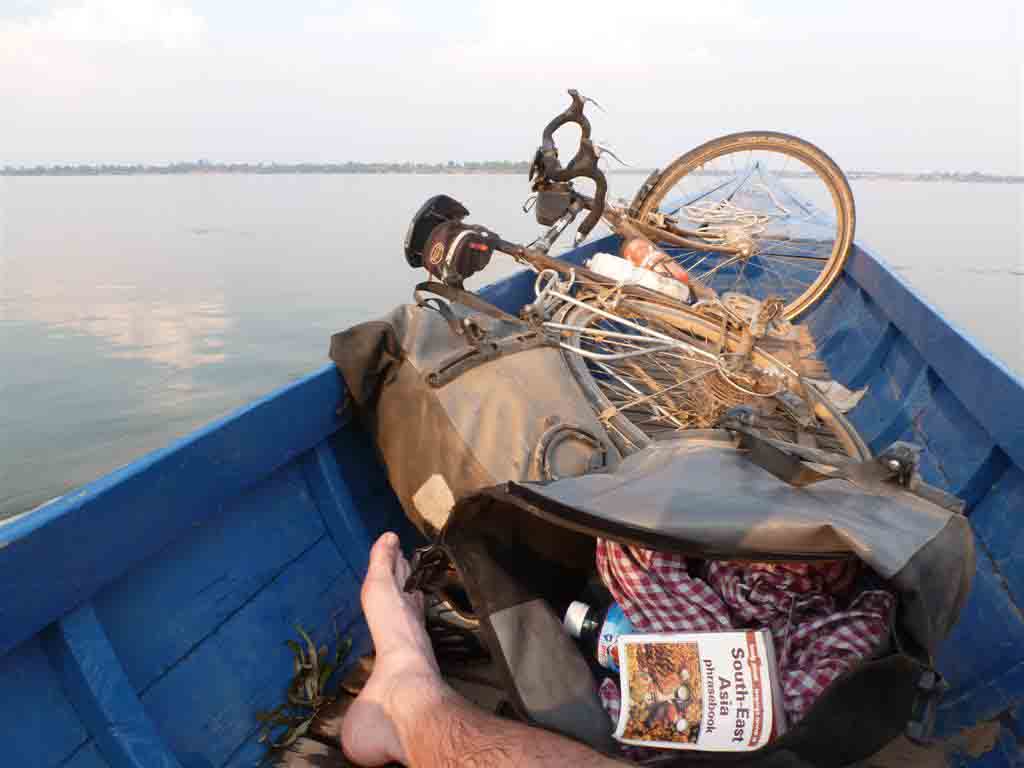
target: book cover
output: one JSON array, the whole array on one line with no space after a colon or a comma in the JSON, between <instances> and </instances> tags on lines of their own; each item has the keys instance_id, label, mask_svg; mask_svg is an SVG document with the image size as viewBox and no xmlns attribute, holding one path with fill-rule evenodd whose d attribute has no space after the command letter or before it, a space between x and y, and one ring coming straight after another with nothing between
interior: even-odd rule
<instances>
[{"instance_id":1,"label":"book cover","mask_svg":"<svg viewBox=\"0 0 1024 768\"><path fill-rule=\"evenodd\" d=\"M764 746L784 728L771 635L765 630L732 631L620 636L618 643L622 704L614 738L626 744L651 747L713 751L752 751Z\"/></svg>"}]
</instances>

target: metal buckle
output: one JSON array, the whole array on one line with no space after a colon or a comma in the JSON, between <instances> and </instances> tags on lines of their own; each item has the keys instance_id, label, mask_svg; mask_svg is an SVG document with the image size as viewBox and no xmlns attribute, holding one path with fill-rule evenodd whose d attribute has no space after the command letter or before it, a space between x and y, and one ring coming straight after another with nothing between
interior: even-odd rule
<instances>
[{"instance_id":1,"label":"metal buckle","mask_svg":"<svg viewBox=\"0 0 1024 768\"><path fill-rule=\"evenodd\" d=\"M444 575L452 564L451 559L447 552L440 544L435 543L428 546L417 548L414 552L411 559L411 572L402 588L406 592L419 591L432 594L437 592L442 584Z\"/></svg>"},{"instance_id":2,"label":"metal buckle","mask_svg":"<svg viewBox=\"0 0 1024 768\"><path fill-rule=\"evenodd\" d=\"M917 684L918 692L914 702L912 717L908 722L906 728L906 737L916 744L927 745L931 742L937 715L938 704L944 693L949 686L939 673L932 669L928 668L923 670Z\"/></svg>"}]
</instances>

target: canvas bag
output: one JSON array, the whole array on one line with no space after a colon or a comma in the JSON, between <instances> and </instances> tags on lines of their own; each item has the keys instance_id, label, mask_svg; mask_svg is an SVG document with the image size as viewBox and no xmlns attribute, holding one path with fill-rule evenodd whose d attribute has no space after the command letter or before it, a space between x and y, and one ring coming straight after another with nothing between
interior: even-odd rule
<instances>
[{"instance_id":1,"label":"canvas bag","mask_svg":"<svg viewBox=\"0 0 1024 768\"><path fill-rule=\"evenodd\" d=\"M603 427L583 397L558 348L526 324L465 291L433 282L417 286L417 304L400 306L380 320L359 325L332 336L330 354L344 380L351 406L375 439L392 486L408 518L428 537L441 530L454 503L474 491L510 480L540 480L613 466L620 458Z\"/></svg>"},{"instance_id":2,"label":"canvas bag","mask_svg":"<svg viewBox=\"0 0 1024 768\"><path fill-rule=\"evenodd\" d=\"M511 703L525 720L575 738L603 751L614 752L610 722L596 696L591 671L550 606L572 600L593 570L595 537L702 558L777 560L855 556L884 578L900 597L891 653L861 663L831 684L807 713L780 738L756 753L724 754L681 752L670 760L683 764L699 760L741 760L743 764L841 766L866 758L904 731L918 738L925 736L941 689L931 664L938 645L954 624L969 591L974 565L973 537L956 501L922 485L909 461L914 455L901 445L870 462L849 462L834 475L814 476L820 469L753 436L715 430L688 433L679 439L657 443L628 457L612 470L548 483L509 483L474 494L458 503L435 545L419 562L438 561L438 551L457 568L481 625L482 637L507 687ZM413 574L421 587L431 576L418 567ZM891 467L895 456L909 473Z\"/></svg>"}]
</instances>

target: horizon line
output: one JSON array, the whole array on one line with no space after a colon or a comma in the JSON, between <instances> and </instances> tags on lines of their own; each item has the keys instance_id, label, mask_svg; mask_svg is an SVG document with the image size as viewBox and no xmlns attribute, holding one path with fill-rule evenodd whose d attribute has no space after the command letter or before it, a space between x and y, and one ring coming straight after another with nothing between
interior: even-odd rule
<instances>
[{"instance_id":1,"label":"horizon line","mask_svg":"<svg viewBox=\"0 0 1024 768\"><path fill-rule=\"evenodd\" d=\"M88 174L92 175L175 174L213 172L252 173L357 173L365 171L391 173L431 171L442 173L455 171L515 173L528 171L531 162L519 160L447 161L435 162L413 161L304 161L292 162L270 161L214 161L200 160L157 162L73 162L0 165L0 176L63 175ZM917 177L950 178L965 177L1020 182L1024 182L1024 175L975 170L968 171L943 169L923 171L905 171L858 169L843 172L849 177ZM652 167L623 167L606 169L606 173L651 173L658 169Z\"/></svg>"}]
</instances>

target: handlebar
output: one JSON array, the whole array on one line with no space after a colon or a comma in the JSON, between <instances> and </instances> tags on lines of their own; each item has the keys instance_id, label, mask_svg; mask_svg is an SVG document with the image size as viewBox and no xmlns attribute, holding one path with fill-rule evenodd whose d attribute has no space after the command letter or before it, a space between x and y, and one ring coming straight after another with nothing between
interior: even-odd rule
<instances>
[{"instance_id":1,"label":"handlebar","mask_svg":"<svg viewBox=\"0 0 1024 768\"><path fill-rule=\"evenodd\" d=\"M565 111L550 121L543 131L541 147L537 151L531 168L529 177L538 193L542 193L546 187L556 184L566 184L577 178L588 178L595 182L595 193L593 199L572 193L590 212L578 229L576 237L577 242L583 239L601 219L604 212L607 189L607 179L598 166L599 154L590 138L591 124L583 112L587 99L574 89L570 89L571 104ZM569 123L576 123L581 129L580 145L572 160L563 168L558 159L558 151L554 141L555 130Z\"/></svg>"},{"instance_id":2,"label":"handlebar","mask_svg":"<svg viewBox=\"0 0 1024 768\"><path fill-rule=\"evenodd\" d=\"M591 132L590 122L584 114L586 100L575 88L568 91L572 100L569 108L549 122L542 132L542 144L540 149L541 163L545 176L552 176L561 170L554 141L554 134L557 129L569 123L574 123L580 126L583 140L589 140Z\"/></svg>"}]
</instances>

